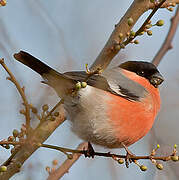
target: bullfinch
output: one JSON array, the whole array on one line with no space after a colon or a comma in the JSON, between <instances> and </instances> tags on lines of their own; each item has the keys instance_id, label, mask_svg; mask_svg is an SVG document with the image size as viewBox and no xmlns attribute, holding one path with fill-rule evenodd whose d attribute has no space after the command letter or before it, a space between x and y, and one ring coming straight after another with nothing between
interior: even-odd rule
<instances>
[{"instance_id":1,"label":"bullfinch","mask_svg":"<svg viewBox=\"0 0 179 180\"><path fill-rule=\"evenodd\" d=\"M72 131L82 139L89 142L109 148L119 148L125 146L127 147L145 136L151 128L153 124L160 107L160 96L158 87L164 80L156 67L152 63L140 61L127 61L114 68L105 70L100 74L95 74L90 77L85 71L79 71L60 73L50 67L28 53L23 51L18 52L20 53L14 54L14 58L25 65L29 67L41 75L45 83L52 87L56 92L59 97L64 99L64 107L68 114L72 125ZM74 94L76 83L85 81L87 79L87 86L78 90Z\"/></svg>"}]
</instances>

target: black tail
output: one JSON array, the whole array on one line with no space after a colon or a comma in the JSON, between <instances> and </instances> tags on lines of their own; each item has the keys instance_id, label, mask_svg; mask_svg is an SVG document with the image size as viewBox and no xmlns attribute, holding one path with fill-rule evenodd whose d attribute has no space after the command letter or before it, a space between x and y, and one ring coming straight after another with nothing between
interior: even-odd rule
<instances>
[{"instance_id":1,"label":"black tail","mask_svg":"<svg viewBox=\"0 0 179 180\"><path fill-rule=\"evenodd\" d=\"M21 51L18 53L14 54L14 58L19 61L25 65L29 67L41 75L46 74L48 74L51 69L52 71L52 68L51 68L36 58L28 53L24 52L25 51Z\"/></svg>"},{"instance_id":2,"label":"black tail","mask_svg":"<svg viewBox=\"0 0 179 180\"><path fill-rule=\"evenodd\" d=\"M14 54L14 58L18 61L22 63L35 71L41 75L45 81L45 83L49 85L54 88L58 95L63 98L71 88L74 88L74 83L75 85L76 81L71 79L72 78L67 77L63 74L59 73L53 69L36 58L28 53L24 52L25 51L21 51L18 53Z\"/></svg>"}]
</instances>

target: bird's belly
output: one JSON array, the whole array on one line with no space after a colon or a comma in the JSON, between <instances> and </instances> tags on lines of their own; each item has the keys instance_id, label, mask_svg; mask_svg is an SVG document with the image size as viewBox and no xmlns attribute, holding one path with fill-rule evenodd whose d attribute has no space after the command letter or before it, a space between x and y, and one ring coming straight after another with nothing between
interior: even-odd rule
<instances>
[{"instance_id":1,"label":"bird's belly","mask_svg":"<svg viewBox=\"0 0 179 180\"><path fill-rule=\"evenodd\" d=\"M151 128L153 124L157 111L154 113L155 109L152 105L152 103L147 102L146 104L142 102L132 102L118 96L116 97L111 97L114 96L99 89L95 91L102 91L96 95L88 97L88 93L85 94L85 96L81 95L77 101L78 102L71 105L66 105L65 108L68 112L70 119L72 123L72 131L76 134L82 139L89 142L111 148L116 148L121 147L121 142L125 143L127 146L134 143L145 135Z\"/></svg>"},{"instance_id":2,"label":"bird's belly","mask_svg":"<svg viewBox=\"0 0 179 180\"><path fill-rule=\"evenodd\" d=\"M75 100L73 99L74 104L65 104L65 109L67 110L72 126L72 131L82 139L89 142L103 146L107 146L108 147L113 145L114 144L118 143L118 141L115 135L115 131L111 124L107 113L108 111L108 105L106 105L106 102L109 98L103 90L97 89L95 88L94 92L96 92L96 94L92 96L90 95L89 97L89 95L93 89L93 87L89 86L88 88L84 88L85 90L84 92L80 92L79 98ZM99 92L96 91L101 91Z\"/></svg>"},{"instance_id":3,"label":"bird's belly","mask_svg":"<svg viewBox=\"0 0 179 180\"><path fill-rule=\"evenodd\" d=\"M152 98L148 97L143 100L143 101L139 102L135 102L127 101L123 98L113 98L107 102L110 104L110 110L109 108L108 113L109 119L111 120L110 122L115 129L115 135L119 142L123 142L126 146L128 146L134 143L140 139L147 134L150 129L151 129L159 109L159 106L154 103Z\"/></svg>"}]
</instances>

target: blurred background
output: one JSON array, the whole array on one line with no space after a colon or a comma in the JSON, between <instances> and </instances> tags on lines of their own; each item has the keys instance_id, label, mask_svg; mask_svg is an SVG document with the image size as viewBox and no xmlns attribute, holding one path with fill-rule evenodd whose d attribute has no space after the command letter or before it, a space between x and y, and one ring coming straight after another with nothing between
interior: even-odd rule
<instances>
[{"instance_id":1,"label":"blurred background","mask_svg":"<svg viewBox=\"0 0 179 180\"><path fill-rule=\"evenodd\" d=\"M26 89L26 93L29 100L33 105L39 108L44 104L50 104L50 108L57 103L59 99L53 90L45 85L40 83L41 79L39 75L14 60L12 55L20 50L25 50L43 61L52 67L61 72L73 70L84 70L86 62L91 65L106 42L114 28L114 25L118 22L132 2L128 0L98 0L94 2L85 0L30 0L26 1L20 0L8 1L6 6L0 8L0 57L5 58L5 62L19 81ZM178 118L179 116L179 53L178 49L179 45L179 30L178 30L173 41L173 49L166 54L159 66L159 70L166 79L161 88L162 107L151 132L141 140L130 147L130 150L137 155L148 155L158 142L161 147L158 153L163 155L171 153L174 143L179 144ZM157 170L149 161L139 161L148 167L147 172L141 172L137 166L132 163L128 170L124 165L120 165L108 158L95 157L95 159L86 159L82 156L72 167L69 171L62 179L67 180L77 179L81 180L100 179L106 180L110 179L117 180L117 179L160 180L179 179L179 163L170 162L164 163L164 171ZM117 55L111 66L117 65L126 60L140 60L151 61L159 49L165 38L170 25L170 19L175 13L164 9L158 11L152 19L153 24L160 19L165 20L165 25L161 27L152 27L153 35L150 37L146 35L136 38L141 42L137 45L129 45ZM12 134L13 129L20 129L21 125L24 121L24 117L18 111L23 107L21 98L13 84L6 80L7 74L0 66L0 139L6 138ZM51 165L53 159L58 159L60 165L66 158L64 155L54 150L44 149L40 148L27 160L22 168L22 171L11 178L13 180L45 180L49 174L45 171L45 167ZM75 148L82 141L72 133L70 129L70 123L67 121L55 131L45 143L71 148ZM10 156L10 150L0 148L0 164ZM116 153L124 153L122 149L108 150L98 146L94 146L95 150L106 152L110 151ZM146 12L133 29L137 30L150 12Z\"/></svg>"}]
</instances>

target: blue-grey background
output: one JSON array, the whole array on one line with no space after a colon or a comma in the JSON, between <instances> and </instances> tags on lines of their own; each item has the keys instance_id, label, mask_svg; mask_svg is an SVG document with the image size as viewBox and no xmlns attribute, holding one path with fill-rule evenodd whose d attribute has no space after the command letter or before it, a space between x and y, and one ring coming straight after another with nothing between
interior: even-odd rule
<instances>
[{"instance_id":1,"label":"blue-grey background","mask_svg":"<svg viewBox=\"0 0 179 180\"><path fill-rule=\"evenodd\" d=\"M30 102L38 108L47 103L52 106L58 101L57 96L52 89L40 83L41 78L35 73L12 58L12 55L20 50L25 50L44 61L51 66L62 72L68 70L84 70L85 64L87 63L91 64L99 53L113 30L115 25L124 14L127 9L132 2L128 0L123 1L115 0L98 0L94 1L80 0L31 0L27 1L19 0L7 1L7 6L0 8L0 57L4 57L6 63L11 70L22 85L26 86L26 93ZM166 54L159 66L161 72L166 79L161 88L162 107L152 132L129 148L138 155L144 155L150 152L153 147L158 143L162 146L161 151L162 154L170 153L172 145L179 142L178 121L179 113L179 97L178 93L179 87L179 29L173 42L173 49ZM79 179L79 180L100 179L106 180L111 179L120 179L157 180L179 179L178 163L164 163L164 171L159 171L148 161L139 161L148 166L148 172L141 172L137 166L132 164L129 169L107 158L95 157L95 159L86 159L82 156L62 179L66 180ZM140 45L129 45L119 53L113 64L118 64L122 61L127 60L150 60L154 57L164 40L168 31L170 23L170 19L174 13L164 9L158 11L152 20L153 23L160 19L164 19L165 23L165 27L152 27L153 35L150 37L146 35L139 37ZM21 104L22 101L16 89L12 83L6 80L7 73L0 66L0 139L6 138L11 135L14 128L19 129L25 118L18 111L23 107ZM48 175L44 168L51 165L52 159L58 159L60 164L67 158L64 155L53 150L45 149L41 148L32 155L26 162L22 168L21 172L13 177L12 180L41 180L46 179ZM66 122L51 135L46 143L67 147L74 148L82 141L70 131L70 124ZM10 151L0 148L0 162L6 160L10 154ZM119 149L113 150L104 149L100 147L94 146L95 150L106 151L111 151L117 153L123 153L124 151ZM142 16L140 20L134 28L135 31L141 24L149 12Z\"/></svg>"}]
</instances>

